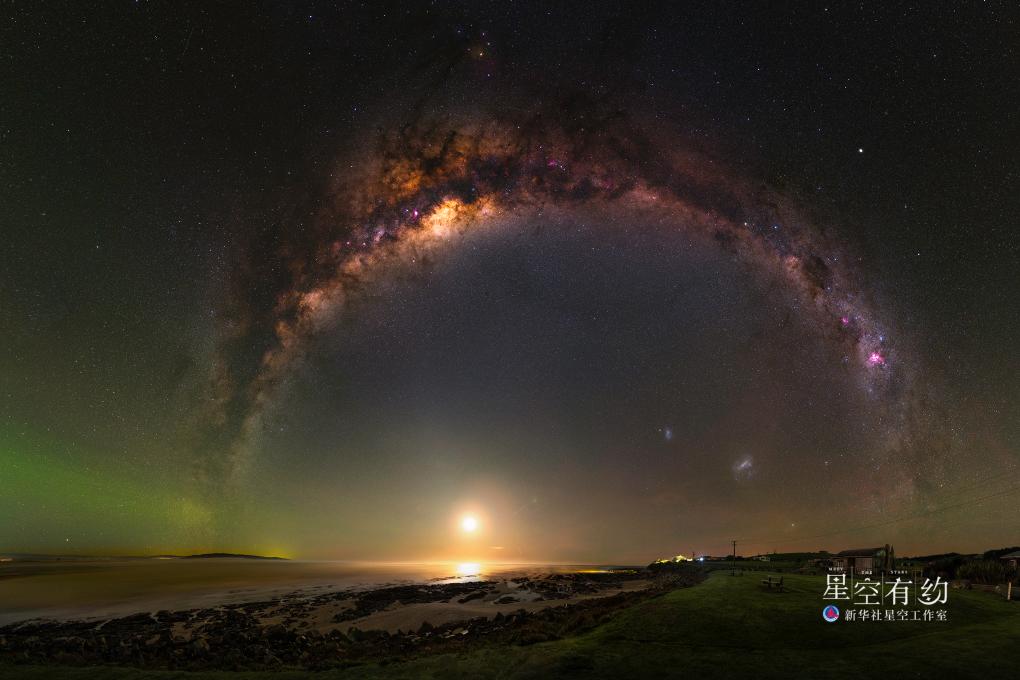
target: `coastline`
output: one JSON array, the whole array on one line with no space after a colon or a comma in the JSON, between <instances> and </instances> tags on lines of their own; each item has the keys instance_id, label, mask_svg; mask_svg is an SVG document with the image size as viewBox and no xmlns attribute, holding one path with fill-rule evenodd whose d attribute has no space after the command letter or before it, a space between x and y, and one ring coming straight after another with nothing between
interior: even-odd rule
<instances>
[{"instance_id":1,"label":"coastline","mask_svg":"<svg viewBox=\"0 0 1020 680\"><path fill-rule=\"evenodd\" d=\"M501 579L549 573L562 573L613 568L588 565L514 563L399 562L277 561L227 559L169 560L154 558L102 559L22 560L0 564L0 626L33 619L62 621L111 619L148 611L198 609L279 599L301 593L306 595L343 590L370 590L388 586Z\"/></svg>"},{"instance_id":2,"label":"coastline","mask_svg":"<svg viewBox=\"0 0 1020 680\"><path fill-rule=\"evenodd\" d=\"M201 608L142 611L123 617L70 620L35 619L0 626L0 658L19 663L56 663L66 665L111 664L144 668L209 669L325 668L383 658L406 658L471 645L491 643L527 644L551 639L596 625L618 608L701 580L700 572L656 574L637 568L615 571L539 572L479 580L436 578L420 583L379 585L373 588L323 589L315 586L256 601L227 603Z\"/></svg>"}]
</instances>

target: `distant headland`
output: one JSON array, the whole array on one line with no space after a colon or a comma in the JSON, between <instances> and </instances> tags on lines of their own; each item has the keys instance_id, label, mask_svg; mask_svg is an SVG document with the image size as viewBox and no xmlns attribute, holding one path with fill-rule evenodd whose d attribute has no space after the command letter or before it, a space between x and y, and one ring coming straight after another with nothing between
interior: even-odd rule
<instances>
[{"instance_id":1,"label":"distant headland","mask_svg":"<svg viewBox=\"0 0 1020 680\"><path fill-rule=\"evenodd\" d=\"M220 559L224 558L237 559L260 560L275 560L286 561L287 558L272 556L265 556L245 554L223 553L208 553L188 555L179 557L178 559Z\"/></svg>"}]
</instances>

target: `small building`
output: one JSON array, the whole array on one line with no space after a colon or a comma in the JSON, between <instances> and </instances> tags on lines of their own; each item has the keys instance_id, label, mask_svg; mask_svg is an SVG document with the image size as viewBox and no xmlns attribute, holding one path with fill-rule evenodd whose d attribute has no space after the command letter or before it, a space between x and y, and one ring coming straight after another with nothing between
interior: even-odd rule
<instances>
[{"instance_id":1,"label":"small building","mask_svg":"<svg viewBox=\"0 0 1020 680\"><path fill-rule=\"evenodd\" d=\"M887 571L895 567L894 551L888 544L883 547L846 550L838 553L832 560L832 566L848 571L852 570L856 572L869 571Z\"/></svg>"},{"instance_id":2,"label":"small building","mask_svg":"<svg viewBox=\"0 0 1020 680\"><path fill-rule=\"evenodd\" d=\"M1007 554L1001 555L1000 559L1004 561L1007 568L1017 568L1020 563L1020 549Z\"/></svg>"}]
</instances>

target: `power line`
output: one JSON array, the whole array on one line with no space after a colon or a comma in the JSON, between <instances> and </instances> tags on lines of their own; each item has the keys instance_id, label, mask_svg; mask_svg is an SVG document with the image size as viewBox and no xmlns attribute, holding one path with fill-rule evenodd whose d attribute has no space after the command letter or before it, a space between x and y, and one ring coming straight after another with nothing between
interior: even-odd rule
<instances>
[{"instance_id":1,"label":"power line","mask_svg":"<svg viewBox=\"0 0 1020 680\"><path fill-rule=\"evenodd\" d=\"M777 541L773 539L741 539L742 542L757 543L771 543L780 544L798 542L808 540L814 540L831 536L887 526L895 523L932 515L952 509L982 502L989 499L1007 495L1014 491L1020 490L1020 483L991 494L927 511L867 525L796 538L790 538Z\"/></svg>"},{"instance_id":2,"label":"power line","mask_svg":"<svg viewBox=\"0 0 1020 680\"><path fill-rule=\"evenodd\" d=\"M780 539L780 541L808 540L814 538L822 538L832 535L856 531L890 524L900 521L904 521L973 503L980 502L986 498L995 497L1006 494L1019 486L1009 487L985 497L977 498L912 515L896 518L875 524L833 531L815 535L802 537L795 539ZM988 476L974 484L950 492L948 496L956 496L965 489L979 486L994 477L1003 477L1001 473ZM764 540L760 539L742 539L747 541L764 542L774 542L775 539Z\"/></svg>"},{"instance_id":3,"label":"power line","mask_svg":"<svg viewBox=\"0 0 1020 680\"><path fill-rule=\"evenodd\" d=\"M956 496L962 493L967 492L982 486L989 482L998 478L1008 478L1009 476L1000 471L997 471L982 477L976 479L947 491L943 492L939 491L940 495L947 496Z\"/></svg>"}]
</instances>

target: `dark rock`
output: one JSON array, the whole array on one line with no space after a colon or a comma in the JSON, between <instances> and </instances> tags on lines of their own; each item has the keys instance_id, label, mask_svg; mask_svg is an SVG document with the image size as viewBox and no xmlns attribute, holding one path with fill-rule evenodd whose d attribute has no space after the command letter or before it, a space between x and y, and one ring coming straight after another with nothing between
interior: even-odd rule
<instances>
[{"instance_id":1,"label":"dark rock","mask_svg":"<svg viewBox=\"0 0 1020 680\"><path fill-rule=\"evenodd\" d=\"M290 631L284 626L280 624L275 624L264 629L263 633L267 638L277 640L284 639L290 636Z\"/></svg>"},{"instance_id":2,"label":"dark rock","mask_svg":"<svg viewBox=\"0 0 1020 680\"><path fill-rule=\"evenodd\" d=\"M334 629L327 635L332 639L340 643L346 644L352 641L338 629Z\"/></svg>"},{"instance_id":3,"label":"dark rock","mask_svg":"<svg viewBox=\"0 0 1020 680\"><path fill-rule=\"evenodd\" d=\"M477 591L464 596L457 601L462 604L471 601L482 598L486 595L486 591Z\"/></svg>"}]
</instances>

